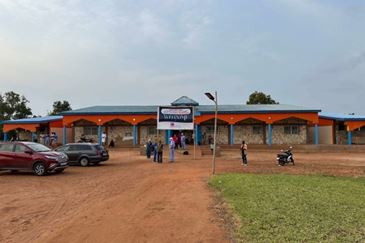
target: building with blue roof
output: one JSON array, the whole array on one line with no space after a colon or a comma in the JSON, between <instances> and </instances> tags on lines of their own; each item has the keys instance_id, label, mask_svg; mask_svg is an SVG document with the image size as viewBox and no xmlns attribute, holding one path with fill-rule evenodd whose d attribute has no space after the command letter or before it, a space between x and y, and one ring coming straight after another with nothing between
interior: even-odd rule
<instances>
[{"instance_id":1,"label":"building with blue roof","mask_svg":"<svg viewBox=\"0 0 365 243\"><path fill-rule=\"evenodd\" d=\"M59 141L63 141L63 116L46 116L44 117L38 117L28 118L13 120L4 121L2 122L4 134L4 140L13 139L29 141L33 141L40 142L43 135L48 135L53 132L57 134ZM18 131L12 134L17 138L9 138L7 133L14 130ZM70 136L72 131L68 128Z\"/></svg>"},{"instance_id":2,"label":"building with blue roof","mask_svg":"<svg viewBox=\"0 0 365 243\"><path fill-rule=\"evenodd\" d=\"M194 107L195 119L195 127L194 131L159 131L156 129L157 125L157 113L158 105L152 106L95 106L64 112L64 124L73 128L74 140L78 141L83 134L95 140L100 140L100 133L105 132L109 141L113 140L116 145L124 146L144 144L149 138L167 141L168 137L178 133L183 132L190 142L195 141L199 144L208 144L213 136L213 124L215 107L212 105L202 105L187 96L183 96L171 102L170 106L185 106ZM306 144L309 142L308 131L309 127L318 124L318 113L320 109L289 105L278 104L268 105L248 105L238 104L236 105L219 105L218 120L218 133L217 140L218 144L240 144L244 139L247 143L254 144Z\"/></svg>"},{"instance_id":3,"label":"building with blue roof","mask_svg":"<svg viewBox=\"0 0 365 243\"><path fill-rule=\"evenodd\" d=\"M213 134L213 126L215 106L211 105L202 105L187 96L183 96L173 101L170 105L176 107L183 106L194 107L194 130L179 131L167 130L157 130L157 115L158 105L138 106L93 106L65 112L56 117L31 118L4 122L7 130L17 128L28 130L38 134L45 123L49 125L48 131L55 129L62 134L62 142L76 142L80 140L81 136L85 136L101 143L101 134L105 133L107 137L107 143L113 141L116 146L136 146L144 143L149 139L163 140L167 142L168 138L176 134L184 133L190 143L194 141L201 145L209 144L212 140ZM335 131L340 131L344 126L353 136L356 129L361 129L364 120L363 116L338 115L321 113L321 109L282 104L262 105L246 105L242 104L230 105L223 104L218 107L218 125L217 144L241 144L243 140L250 144L304 144L337 143L341 140L331 138L337 136ZM348 132L346 138L348 139Z\"/></svg>"},{"instance_id":4,"label":"building with blue roof","mask_svg":"<svg viewBox=\"0 0 365 243\"><path fill-rule=\"evenodd\" d=\"M319 115L319 123L320 129L319 134L319 142L329 144L349 144L347 145L356 144L365 144L365 116L361 115L332 113L320 112Z\"/></svg>"}]
</instances>

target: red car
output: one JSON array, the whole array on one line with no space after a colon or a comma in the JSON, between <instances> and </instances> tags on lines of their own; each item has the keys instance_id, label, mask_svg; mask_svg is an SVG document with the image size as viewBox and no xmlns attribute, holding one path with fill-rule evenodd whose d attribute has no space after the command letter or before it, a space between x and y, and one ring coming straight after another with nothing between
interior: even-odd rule
<instances>
[{"instance_id":1,"label":"red car","mask_svg":"<svg viewBox=\"0 0 365 243\"><path fill-rule=\"evenodd\" d=\"M37 175L41 176L51 172L59 173L63 172L66 167L68 167L68 158L66 154L58 152L53 151L47 147L41 144L30 142L4 142L0 144L0 170L23 171L33 171Z\"/></svg>"}]
</instances>

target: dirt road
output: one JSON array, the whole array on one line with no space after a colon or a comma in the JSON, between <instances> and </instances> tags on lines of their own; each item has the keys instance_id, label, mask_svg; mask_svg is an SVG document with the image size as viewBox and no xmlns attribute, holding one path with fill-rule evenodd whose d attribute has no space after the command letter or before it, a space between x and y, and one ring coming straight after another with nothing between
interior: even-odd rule
<instances>
[{"instance_id":1,"label":"dirt road","mask_svg":"<svg viewBox=\"0 0 365 243\"><path fill-rule=\"evenodd\" d=\"M24 173L12 174L5 172L0 172L0 226L0 242L228 242L224 229L211 207L213 206L212 194L206 184L209 172L201 163L195 163L188 160L184 162L155 164L140 156L135 152L112 152L110 161L101 166L81 167L70 167L63 174L38 177Z\"/></svg>"},{"instance_id":2,"label":"dirt road","mask_svg":"<svg viewBox=\"0 0 365 243\"><path fill-rule=\"evenodd\" d=\"M0 172L0 242L230 242L229 233L224 228L222 219L214 212L214 196L207 186L211 163L210 157L199 158L193 161L191 156L185 157L178 155L176 163L155 164L140 156L134 151L112 151L110 161L101 166L81 167L70 167L63 174L38 177L28 173L16 173ZM244 168L240 164L238 154L227 154L217 160L217 172L264 173L326 174L356 176L365 176L365 154L296 154L297 166L276 167L273 153L254 153L249 154L249 166Z\"/></svg>"}]
</instances>

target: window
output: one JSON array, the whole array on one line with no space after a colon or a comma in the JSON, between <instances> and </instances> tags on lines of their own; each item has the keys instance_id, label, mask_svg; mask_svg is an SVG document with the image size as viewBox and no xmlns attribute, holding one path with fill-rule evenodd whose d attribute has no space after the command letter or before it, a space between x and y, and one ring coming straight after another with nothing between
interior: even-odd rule
<instances>
[{"instance_id":1,"label":"window","mask_svg":"<svg viewBox=\"0 0 365 243\"><path fill-rule=\"evenodd\" d=\"M262 126L255 125L254 127L253 125L253 134L258 135L262 133Z\"/></svg>"},{"instance_id":2,"label":"window","mask_svg":"<svg viewBox=\"0 0 365 243\"><path fill-rule=\"evenodd\" d=\"M298 125L287 125L289 126L284 126L284 132L285 134L294 135L298 135L300 130Z\"/></svg>"},{"instance_id":3,"label":"window","mask_svg":"<svg viewBox=\"0 0 365 243\"><path fill-rule=\"evenodd\" d=\"M92 127L84 127L84 135L89 136L98 135L98 127L94 126Z\"/></svg>"},{"instance_id":4,"label":"window","mask_svg":"<svg viewBox=\"0 0 365 243\"><path fill-rule=\"evenodd\" d=\"M0 147L0 151L5 152L12 152L13 150L13 144L1 144Z\"/></svg>"},{"instance_id":5,"label":"window","mask_svg":"<svg viewBox=\"0 0 365 243\"><path fill-rule=\"evenodd\" d=\"M132 137L132 133L130 132L125 132L125 137Z\"/></svg>"},{"instance_id":6,"label":"window","mask_svg":"<svg viewBox=\"0 0 365 243\"><path fill-rule=\"evenodd\" d=\"M91 146L87 145L73 145L72 147L71 145L69 151L89 151L93 150Z\"/></svg>"},{"instance_id":7,"label":"window","mask_svg":"<svg viewBox=\"0 0 365 243\"><path fill-rule=\"evenodd\" d=\"M289 126L284 126L284 134L291 134L291 127Z\"/></svg>"},{"instance_id":8,"label":"window","mask_svg":"<svg viewBox=\"0 0 365 243\"><path fill-rule=\"evenodd\" d=\"M69 146L64 146L57 148L56 151L65 152L63 151L68 151L69 150Z\"/></svg>"},{"instance_id":9,"label":"window","mask_svg":"<svg viewBox=\"0 0 365 243\"><path fill-rule=\"evenodd\" d=\"M214 126L206 126L206 133L214 133Z\"/></svg>"},{"instance_id":10,"label":"window","mask_svg":"<svg viewBox=\"0 0 365 243\"><path fill-rule=\"evenodd\" d=\"M15 144L15 152L20 153L24 153L27 149L25 146L17 144L16 146Z\"/></svg>"},{"instance_id":11,"label":"window","mask_svg":"<svg viewBox=\"0 0 365 243\"><path fill-rule=\"evenodd\" d=\"M157 128L153 126L154 127L150 126L152 127L148 127L147 133L149 134L147 135L156 135L157 133Z\"/></svg>"}]
</instances>

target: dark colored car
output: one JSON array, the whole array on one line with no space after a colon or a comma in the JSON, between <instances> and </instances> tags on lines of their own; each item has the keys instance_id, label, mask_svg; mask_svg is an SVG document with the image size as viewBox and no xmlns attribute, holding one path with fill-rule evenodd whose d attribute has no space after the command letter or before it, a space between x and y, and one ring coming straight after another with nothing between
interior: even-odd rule
<instances>
[{"instance_id":1,"label":"dark colored car","mask_svg":"<svg viewBox=\"0 0 365 243\"><path fill-rule=\"evenodd\" d=\"M0 170L11 170L12 172L21 171L33 171L37 175L41 176L51 172L59 173L63 172L68 165L68 158L66 154L50 150L49 148L41 144L30 142L4 142L0 144Z\"/></svg>"},{"instance_id":2,"label":"dark colored car","mask_svg":"<svg viewBox=\"0 0 365 243\"><path fill-rule=\"evenodd\" d=\"M109 155L107 150L102 146L97 144L87 143L70 143L57 148L54 150L56 151L65 153L68 156L69 160L69 164L77 164L82 166L86 166L90 164L92 164L96 165L100 163L109 159Z\"/></svg>"}]
</instances>

